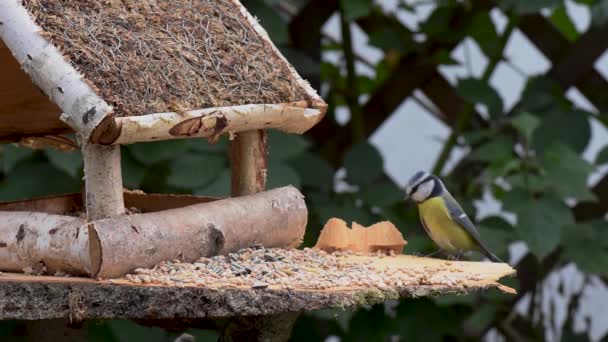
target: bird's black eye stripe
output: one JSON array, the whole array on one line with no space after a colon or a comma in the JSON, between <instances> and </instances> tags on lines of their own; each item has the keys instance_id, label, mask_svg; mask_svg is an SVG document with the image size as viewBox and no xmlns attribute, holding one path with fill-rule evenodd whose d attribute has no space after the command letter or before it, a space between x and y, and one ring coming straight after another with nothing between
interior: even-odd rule
<instances>
[{"instance_id":1,"label":"bird's black eye stripe","mask_svg":"<svg viewBox=\"0 0 608 342\"><path fill-rule=\"evenodd\" d=\"M433 177L432 175L428 176L428 177L421 181L412 188L411 193L415 193L419 187L421 185L434 178Z\"/></svg>"},{"instance_id":2,"label":"bird's black eye stripe","mask_svg":"<svg viewBox=\"0 0 608 342\"><path fill-rule=\"evenodd\" d=\"M421 183L418 184L412 188L411 193L416 193L417 190Z\"/></svg>"}]
</instances>

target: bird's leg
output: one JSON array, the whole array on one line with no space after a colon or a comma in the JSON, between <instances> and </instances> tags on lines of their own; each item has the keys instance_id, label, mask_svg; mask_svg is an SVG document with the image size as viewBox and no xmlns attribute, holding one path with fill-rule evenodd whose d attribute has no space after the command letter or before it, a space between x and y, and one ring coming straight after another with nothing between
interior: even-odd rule
<instances>
[{"instance_id":1,"label":"bird's leg","mask_svg":"<svg viewBox=\"0 0 608 342\"><path fill-rule=\"evenodd\" d=\"M465 253L464 251L459 251L454 254L452 254L450 259L455 261L459 261Z\"/></svg>"},{"instance_id":2,"label":"bird's leg","mask_svg":"<svg viewBox=\"0 0 608 342\"><path fill-rule=\"evenodd\" d=\"M442 252L442 251L443 250L440 249L436 250L436 251L426 255L423 257L431 257L438 254Z\"/></svg>"}]
</instances>

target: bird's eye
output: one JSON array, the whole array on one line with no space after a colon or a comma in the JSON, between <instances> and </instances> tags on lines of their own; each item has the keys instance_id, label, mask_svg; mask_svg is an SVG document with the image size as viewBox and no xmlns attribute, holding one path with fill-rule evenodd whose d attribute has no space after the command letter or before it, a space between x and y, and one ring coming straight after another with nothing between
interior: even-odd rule
<instances>
[{"instance_id":1,"label":"bird's eye","mask_svg":"<svg viewBox=\"0 0 608 342\"><path fill-rule=\"evenodd\" d=\"M413 187L410 193L412 193L412 194L417 192L417 190L420 185L421 184L417 184L417 185Z\"/></svg>"}]
</instances>

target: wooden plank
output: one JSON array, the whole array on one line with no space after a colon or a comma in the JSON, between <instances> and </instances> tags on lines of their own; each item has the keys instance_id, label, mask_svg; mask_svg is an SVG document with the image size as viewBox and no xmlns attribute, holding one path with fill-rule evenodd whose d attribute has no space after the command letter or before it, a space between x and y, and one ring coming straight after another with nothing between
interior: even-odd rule
<instances>
[{"instance_id":1,"label":"wooden plank","mask_svg":"<svg viewBox=\"0 0 608 342\"><path fill-rule=\"evenodd\" d=\"M393 257L375 257L355 256L349 257L349 261L367 264L371 261L370 271L381 275L388 274L395 269L407 270L413 274L411 282L389 288L352 284L321 290L306 288L286 288L281 285L272 285L265 289L254 289L244 286L213 288L202 285L167 286L134 284L125 279L99 281L85 278L72 278L0 274L0 319L51 319L71 317L76 320L91 319L186 319L265 315L332 308L352 308L379 303L401 297L416 297L449 294L461 294L494 288L513 294L513 290L497 282L500 278L514 274L514 270L506 264L441 260L404 255Z\"/></svg>"},{"instance_id":2,"label":"wooden plank","mask_svg":"<svg viewBox=\"0 0 608 342\"><path fill-rule=\"evenodd\" d=\"M21 68L4 43L0 39L0 74L2 74L2 82L0 82L0 140L7 141L17 141L24 137L33 136L50 135L68 133L72 131L66 124L58 119L62 111L43 93L32 82L29 77Z\"/></svg>"}]
</instances>

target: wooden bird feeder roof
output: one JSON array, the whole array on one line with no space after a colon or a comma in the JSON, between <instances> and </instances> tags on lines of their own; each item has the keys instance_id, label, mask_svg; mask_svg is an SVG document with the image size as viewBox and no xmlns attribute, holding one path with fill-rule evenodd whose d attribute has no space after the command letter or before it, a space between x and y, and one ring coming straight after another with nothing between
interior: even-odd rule
<instances>
[{"instance_id":1,"label":"wooden bird feeder roof","mask_svg":"<svg viewBox=\"0 0 608 342\"><path fill-rule=\"evenodd\" d=\"M75 131L93 143L116 144L199 136L215 138L220 133L267 128L273 128L292 133L302 133L318 122L325 113L326 105L306 81L301 78L273 44L264 30L237 0L167 1L136 0L80 1L56 0L5 0L0 5L0 70L6 78L0 85L0 140L13 141L30 136L55 135Z\"/></svg>"}]
</instances>

